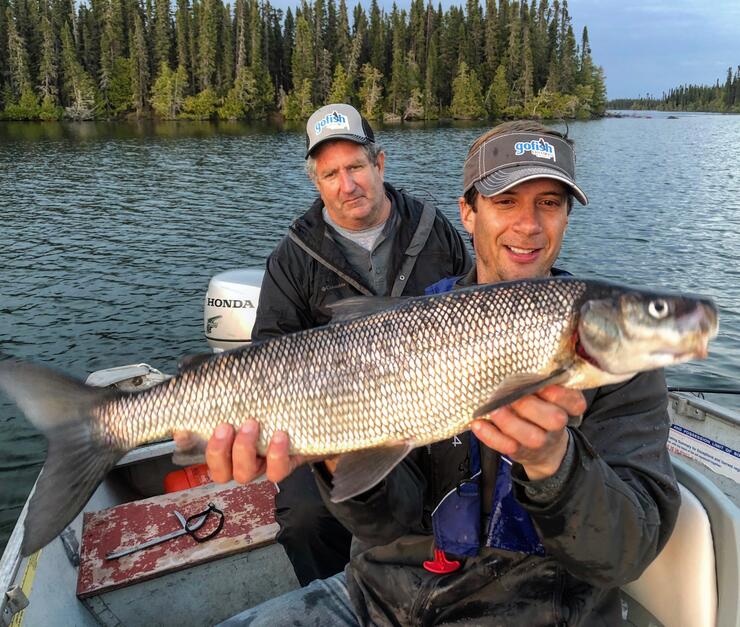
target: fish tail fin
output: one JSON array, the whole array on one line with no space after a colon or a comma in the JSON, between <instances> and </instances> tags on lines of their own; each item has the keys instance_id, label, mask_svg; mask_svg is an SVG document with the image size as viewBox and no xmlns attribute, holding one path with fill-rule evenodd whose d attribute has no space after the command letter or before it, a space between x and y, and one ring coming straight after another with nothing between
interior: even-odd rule
<instances>
[{"instance_id":1,"label":"fish tail fin","mask_svg":"<svg viewBox=\"0 0 740 627\"><path fill-rule=\"evenodd\" d=\"M107 473L126 451L109 444L109 438L100 436L92 410L122 393L108 389L92 387L49 368L12 359L0 361L0 387L20 408L32 424L43 433L48 442L47 458L32 495L26 519L22 551L23 555L29 555L44 546L60 533L78 514Z\"/></svg>"}]
</instances>

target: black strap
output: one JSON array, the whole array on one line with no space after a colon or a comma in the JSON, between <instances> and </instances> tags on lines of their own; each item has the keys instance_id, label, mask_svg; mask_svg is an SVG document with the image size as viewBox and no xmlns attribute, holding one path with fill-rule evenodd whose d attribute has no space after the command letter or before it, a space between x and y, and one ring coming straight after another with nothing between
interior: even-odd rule
<instances>
[{"instance_id":1,"label":"black strap","mask_svg":"<svg viewBox=\"0 0 740 627\"><path fill-rule=\"evenodd\" d=\"M214 537L222 530L224 523L224 513L216 507L213 503L209 503L207 509L201 512L189 516L186 520L185 528L188 534L199 543L204 542ZM198 536L195 530L191 529L190 526L191 522L205 515L206 520L202 526L203 526L212 512L220 518L217 526L213 531L203 536Z\"/></svg>"}]
</instances>

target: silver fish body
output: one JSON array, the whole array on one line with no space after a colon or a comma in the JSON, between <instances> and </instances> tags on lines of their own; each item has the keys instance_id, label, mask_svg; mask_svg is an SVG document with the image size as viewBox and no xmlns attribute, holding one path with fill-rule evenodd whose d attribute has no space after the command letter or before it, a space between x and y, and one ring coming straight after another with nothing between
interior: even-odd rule
<instances>
[{"instance_id":1,"label":"silver fish body","mask_svg":"<svg viewBox=\"0 0 740 627\"><path fill-rule=\"evenodd\" d=\"M557 278L484 286L395 302L381 301L381 306L355 303L338 307L337 320L326 326L292 334L216 356L147 391L131 394L94 390L41 367L11 360L0 363L0 387L14 398L34 424L46 432L50 443L48 460L31 503L23 550L28 554L53 538L81 508L104 475L126 451L146 442L169 436L173 430L189 430L208 438L219 423L228 421L237 426L248 417L261 423L259 450L264 451L275 430L288 432L293 453L321 456L352 453L362 464L352 473L349 460L346 483L338 471L334 481L338 500L356 494L381 479L411 448L450 437L468 428L472 418L552 382L583 389L625 380L639 371L706 355L708 339L717 333L717 313L710 300L638 291L607 283L569 278ZM59 488L70 480L73 494Z\"/></svg>"}]
</instances>

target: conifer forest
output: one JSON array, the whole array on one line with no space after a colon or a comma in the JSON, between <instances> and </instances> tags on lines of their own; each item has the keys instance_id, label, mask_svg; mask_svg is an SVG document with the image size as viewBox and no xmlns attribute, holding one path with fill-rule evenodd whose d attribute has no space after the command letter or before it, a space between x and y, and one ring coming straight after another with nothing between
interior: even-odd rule
<instances>
[{"instance_id":1,"label":"conifer forest","mask_svg":"<svg viewBox=\"0 0 740 627\"><path fill-rule=\"evenodd\" d=\"M566 0L485 0L485 7L477 0L446 9L416 0L406 9L383 10L376 1L348 9L345 0L316 0L282 11L265 0L236 0L233 5L213 0L0 0L0 117L17 120L79 120L145 117L168 119L267 119L279 114L289 120L304 120L318 106L331 102L352 102L368 119L391 121L411 120L506 118L588 118L602 116L606 107L605 73L592 59L587 27L576 37Z\"/></svg>"},{"instance_id":2,"label":"conifer forest","mask_svg":"<svg viewBox=\"0 0 740 627\"><path fill-rule=\"evenodd\" d=\"M733 73L733 67L728 67L724 84L718 78L714 85L682 85L663 93L661 97L649 95L633 99L616 99L609 102L610 108L621 109L674 111L693 111L731 113L740 113L740 64Z\"/></svg>"}]
</instances>

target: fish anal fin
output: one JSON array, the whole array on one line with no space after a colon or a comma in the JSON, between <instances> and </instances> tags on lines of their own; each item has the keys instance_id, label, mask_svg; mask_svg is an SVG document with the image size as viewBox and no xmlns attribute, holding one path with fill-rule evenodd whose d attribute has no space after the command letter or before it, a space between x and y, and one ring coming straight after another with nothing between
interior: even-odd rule
<instances>
[{"instance_id":1,"label":"fish anal fin","mask_svg":"<svg viewBox=\"0 0 740 627\"><path fill-rule=\"evenodd\" d=\"M401 462L415 446L409 442L404 442L397 445L365 449L342 455L339 459L333 478L333 488L331 492L331 498L332 502L338 503L358 495L372 488L385 478L397 464Z\"/></svg>"},{"instance_id":2,"label":"fish anal fin","mask_svg":"<svg viewBox=\"0 0 740 627\"><path fill-rule=\"evenodd\" d=\"M533 373L518 374L506 378L500 383L495 392L486 402L475 410L473 417L477 419L499 408L509 404L524 396L534 393L548 385L562 383L568 379L568 370L565 366L548 375Z\"/></svg>"}]
</instances>

